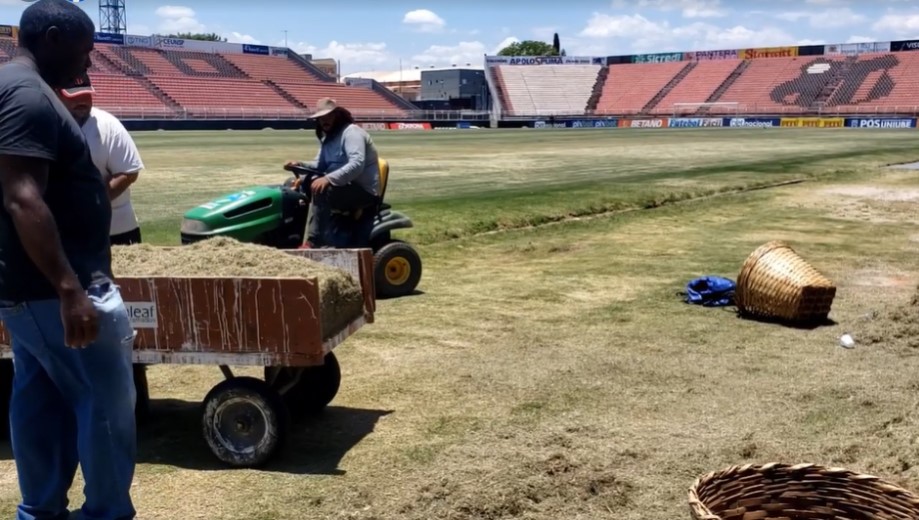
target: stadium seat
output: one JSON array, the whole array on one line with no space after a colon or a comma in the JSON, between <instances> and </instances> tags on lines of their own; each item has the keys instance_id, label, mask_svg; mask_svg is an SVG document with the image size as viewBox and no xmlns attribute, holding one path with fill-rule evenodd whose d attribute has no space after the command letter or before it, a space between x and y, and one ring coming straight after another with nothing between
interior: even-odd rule
<instances>
[{"instance_id":1,"label":"stadium seat","mask_svg":"<svg viewBox=\"0 0 919 520\"><path fill-rule=\"evenodd\" d=\"M727 79L738 67L740 60L713 60L709 61L698 61L693 69L663 97L651 111L652 114L665 115L680 115L694 112L696 107L680 107L678 103L704 103Z\"/></svg>"},{"instance_id":2,"label":"stadium seat","mask_svg":"<svg viewBox=\"0 0 919 520\"><path fill-rule=\"evenodd\" d=\"M687 64L686 62L667 62L663 63L638 63L611 65L609 69L609 75L605 83L598 102L596 113L623 115L639 113Z\"/></svg>"},{"instance_id":3,"label":"stadium seat","mask_svg":"<svg viewBox=\"0 0 919 520\"><path fill-rule=\"evenodd\" d=\"M587 108L587 104L600 71L601 65L541 65L537 66L499 65L495 67L502 80L509 107L507 109L511 115L550 115L583 114Z\"/></svg>"}]
</instances>

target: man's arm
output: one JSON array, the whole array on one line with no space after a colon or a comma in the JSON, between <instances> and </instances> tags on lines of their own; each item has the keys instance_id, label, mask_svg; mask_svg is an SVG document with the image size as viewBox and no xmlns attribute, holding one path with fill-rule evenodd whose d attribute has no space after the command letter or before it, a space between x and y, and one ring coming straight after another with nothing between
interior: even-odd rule
<instances>
[{"instance_id":1,"label":"man's arm","mask_svg":"<svg viewBox=\"0 0 919 520\"><path fill-rule=\"evenodd\" d=\"M81 285L64 253L56 224L50 210L43 200L43 193L47 184L48 164L45 160L31 157L0 155L0 188L3 192L3 206L11 218L24 249L30 259L61 295L83 290Z\"/></svg>"},{"instance_id":2,"label":"man's arm","mask_svg":"<svg viewBox=\"0 0 919 520\"><path fill-rule=\"evenodd\" d=\"M107 145L109 149L107 168L113 174L108 186L109 199L113 200L123 193L137 180L139 173L144 167L137 147L130 134L117 118L111 115L110 120L111 126Z\"/></svg>"},{"instance_id":3,"label":"man's arm","mask_svg":"<svg viewBox=\"0 0 919 520\"><path fill-rule=\"evenodd\" d=\"M334 171L329 173L325 176L333 186L342 186L347 184L356 178L363 172L365 163L366 145L362 132L346 132L342 138L342 145L348 158L348 162L340 168Z\"/></svg>"}]
</instances>

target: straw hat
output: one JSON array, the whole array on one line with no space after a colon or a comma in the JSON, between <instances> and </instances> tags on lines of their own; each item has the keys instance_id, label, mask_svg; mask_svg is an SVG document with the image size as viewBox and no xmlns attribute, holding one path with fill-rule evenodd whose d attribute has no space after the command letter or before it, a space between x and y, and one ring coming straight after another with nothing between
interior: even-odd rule
<instances>
[{"instance_id":1,"label":"straw hat","mask_svg":"<svg viewBox=\"0 0 919 520\"><path fill-rule=\"evenodd\" d=\"M338 107L334 99L327 97L318 100L316 106L315 111L307 117L311 119L319 118L330 113Z\"/></svg>"}]
</instances>

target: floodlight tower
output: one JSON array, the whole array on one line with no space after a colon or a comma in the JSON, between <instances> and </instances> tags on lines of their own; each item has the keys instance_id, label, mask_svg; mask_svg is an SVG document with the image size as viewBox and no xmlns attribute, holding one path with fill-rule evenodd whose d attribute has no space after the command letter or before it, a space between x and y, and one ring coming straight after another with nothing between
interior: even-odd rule
<instances>
[{"instance_id":1,"label":"floodlight tower","mask_svg":"<svg viewBox=\"0 0 919 520\"><path fill-rule=\"evenodd\" d=\"M126 15L125 0L99 0L99 19L100 25L99 32L119 34L126 34Z\"/></svg>"}]
</instances>

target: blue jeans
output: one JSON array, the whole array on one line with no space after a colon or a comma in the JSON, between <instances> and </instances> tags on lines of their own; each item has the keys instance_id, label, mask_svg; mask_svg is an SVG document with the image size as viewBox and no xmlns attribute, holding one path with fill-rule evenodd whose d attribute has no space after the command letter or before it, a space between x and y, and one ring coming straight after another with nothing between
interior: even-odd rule
<instances>
[{"instance_id":1,"label":"blue jeans","mask_svg":"<svg viewBox=\"0 0 919 520\"><path fill-rule=\"evenodd\" d=\"M130 496L136 457L136 438L134 404L136 398L132 375L133 331L117 285L105 284L87 290L99 316L99 333L96 341L83 349L71 349L65 345L59 300L32 301L0 307L0 317L11 337L14 365L13 389L10 405L10 434L22 498L16 514L16 520L67 519L69 514L67 494L80 464L85 483L85 503L75 518L106 520L132 519L136 515Z\"/></svg>"}]
</instances>

